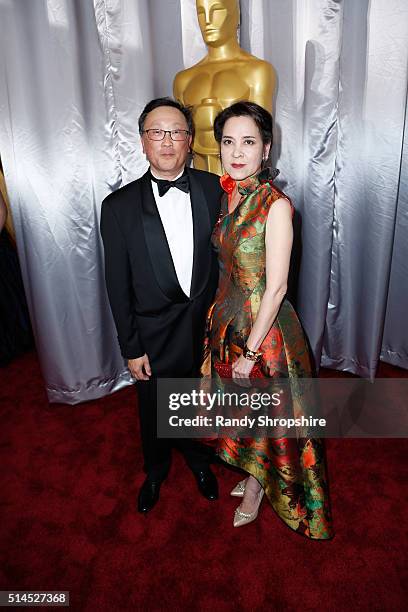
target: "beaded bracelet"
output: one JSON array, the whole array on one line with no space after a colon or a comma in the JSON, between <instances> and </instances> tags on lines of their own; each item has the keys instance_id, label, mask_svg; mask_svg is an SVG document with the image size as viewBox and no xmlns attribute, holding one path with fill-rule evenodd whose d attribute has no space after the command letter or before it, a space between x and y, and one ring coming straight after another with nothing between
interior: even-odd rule
<instances>
[{"instance_id":1,"label":"beaded bracelet","mask_svg":"<svg viewBox=\"0 0 408 612\"><path fill-rule=\"evenodd\" d=\"M257 362L262 356L262 353L260 352L250 350L246 344L245 345L243 349L243 357L251 361Z\"/></svg>"}]
</instances>

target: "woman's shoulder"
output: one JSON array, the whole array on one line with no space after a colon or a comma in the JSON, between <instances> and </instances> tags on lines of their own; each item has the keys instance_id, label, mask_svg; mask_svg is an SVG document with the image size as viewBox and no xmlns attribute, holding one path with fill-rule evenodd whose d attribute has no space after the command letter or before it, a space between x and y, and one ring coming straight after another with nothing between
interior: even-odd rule
<instances>
[{"instance_id":1,"label":"woman's shoulder","mask_svg":"<svg viewBox=\"0 0 408 612\"><path fill-rule=\"evenodd\" d=\"M294 211L294 207L291 200L287 194L280 189L274 184L272 180L268 180L261 183L259 187L260 191L265 208L269 211L274 204L279 201L280 206L285 207L289 206L293 217ZM282 202L280 205L280 200Z\"/></svg>"},{"instance_id":2,"label":"woman's shoulder","mask_svg":"<svg viewBox=\"0 0 408 612\"><path fill-rule=\"evenodd\" d=\"M267 200L270 204L271 203L279 199L285 199L290 202L290 197L275 185L272 178L267 179L261 180L258 189L259 194L261 195L263 200Z\"/></svg>"}]
</instances>

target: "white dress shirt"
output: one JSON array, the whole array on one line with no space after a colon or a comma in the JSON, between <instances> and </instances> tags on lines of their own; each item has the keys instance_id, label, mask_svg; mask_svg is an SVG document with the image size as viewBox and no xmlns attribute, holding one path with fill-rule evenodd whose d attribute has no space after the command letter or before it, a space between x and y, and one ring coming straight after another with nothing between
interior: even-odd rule
<instances>
[{"instance_id":1,"label":"white dress shirt","mask_svg":"<svg viewBox=\"0 0 408 612\"><path fill-rule=\"evenodd\" d=\"M152 187L154 196L166 236L175 269L179 283L184 293L189 297L191 286L194 247L193 234L193 224L190 193L186 193L175 187L171 187L163 196L159 197L157 184L152 180ZM176 179L182 175L184 171L174 178ZM160 180L161 177L152 176Z\"/></svg>"}]
</instances>

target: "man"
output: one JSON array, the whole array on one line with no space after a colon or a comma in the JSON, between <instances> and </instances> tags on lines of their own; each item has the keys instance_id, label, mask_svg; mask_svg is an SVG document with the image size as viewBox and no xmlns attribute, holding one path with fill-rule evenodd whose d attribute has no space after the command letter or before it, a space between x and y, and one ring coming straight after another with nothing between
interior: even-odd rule
<instances>
[{"instance_id":1,"label":"man","mask_svg":"<svg viewBox=\"0 0 408 612\"><path fill-rule=\"evenodd\" d=\"M138 511L146 513L158 502L160 486L170 469L172 440L157 438L157 377L192 377L198 374L201 358L206 311L214 295L218 276L218 266L210 241L212 229L218 218L221 193L218 177L209 173L185 167L193 136L193 124L190 110L167 97L148 102L139 119L139 129L143 150L151 166L145 175L108 196L102 204L101 229L105 250L105 272L108 294L117 330L121 351L134 378L138 381L139 413L146 478L139 493ZM212 500L218 497L217 481L210 469L208 450L191 440L178 440L177 444L196 478L199 490L206 498Z\"/></svg>"}]
</instances>

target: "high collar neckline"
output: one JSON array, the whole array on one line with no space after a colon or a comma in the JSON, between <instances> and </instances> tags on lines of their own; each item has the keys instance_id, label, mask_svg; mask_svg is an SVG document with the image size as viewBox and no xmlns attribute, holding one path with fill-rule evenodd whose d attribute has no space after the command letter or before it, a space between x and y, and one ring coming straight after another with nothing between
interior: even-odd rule
<instances>
[{"instance_id":1,"label":"high collar neckline","mask_svg":"<svg viewBox=\"0 0 408 612\"><path fill-rule=\"evenodd\" d=\"M254 192L260 184L265 183L272 182L279 172L279 171L271 169L267 167L241 181L236 181L227 173L220 177L220 184L224 191L229 194L231 194L237 184L238 190L241 195L247 195Z\"/></svg>"}]
</instances>

